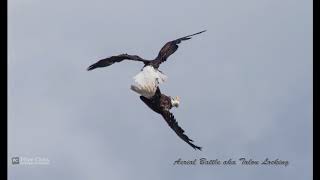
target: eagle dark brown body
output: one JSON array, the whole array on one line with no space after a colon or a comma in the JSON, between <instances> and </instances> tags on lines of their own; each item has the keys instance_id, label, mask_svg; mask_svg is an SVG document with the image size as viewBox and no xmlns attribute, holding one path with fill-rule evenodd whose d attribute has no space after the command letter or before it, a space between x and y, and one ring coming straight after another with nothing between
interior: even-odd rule
<instances>
[{"instance_id":1,"label":"eagle dark brown body","mask_svg":"<svg viewBox=\"0 0 320 180\"><path fill-rule=\"evenodd\" d=\"M184 134L184 130L179 126L174 116L170 111L170 110L173 106L171 102L171 97L165 95L161 93L159 87L157 87L157 91L153 97L149 99L142 96L140 96L140 99L150 108L162 116L170 127L172 129L173 129L178 136L192 147L195 149L201 150L203 148L198 146L197 146L192 143L193 141L188 136Z\"/></svg>"},{"instance_id":2,"label":"eagle dark brown body","mask_svg":"<svg viewBox=\"0 0 320 180\"><path fill-rule=\"evenodd\" d=\"M160 93L160 94L156 95L149 99L144 97L145 96L140 96L140 99L145 102L148 106L150 108L155 111L155 112L160 113L163 111L169 111L173 106L171 102L171 97L165 95ZM149 103L146 103L147 102Z\"/></svg>"}]
</instances>

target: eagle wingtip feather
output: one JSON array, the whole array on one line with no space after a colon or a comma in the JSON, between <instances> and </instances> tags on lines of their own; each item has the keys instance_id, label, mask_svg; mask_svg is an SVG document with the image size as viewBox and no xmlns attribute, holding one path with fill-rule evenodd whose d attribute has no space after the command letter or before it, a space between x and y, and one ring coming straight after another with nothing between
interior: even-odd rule
<instances>
[{"instance_id":1,"label":"eagle wingtip feather","mask_svg":"<svg viewBox=\"0 0 320 180\"><path fill-rule=\"evenodd\" d=\"M94 69L94 67L93 66L89 66L87 69L87 71L90 71Z\"/></svg>"},{"instance_id":2,"label":"eagle wingtip feather","mask_svg":"<svg viewBox=\"0 0 320 180\"><path fill-rule=\"evenodd\" d=\"M202 147L196 146L194 146L195 151L196 150L198 150L202 151Z\"/></svg>"}]
</instances>

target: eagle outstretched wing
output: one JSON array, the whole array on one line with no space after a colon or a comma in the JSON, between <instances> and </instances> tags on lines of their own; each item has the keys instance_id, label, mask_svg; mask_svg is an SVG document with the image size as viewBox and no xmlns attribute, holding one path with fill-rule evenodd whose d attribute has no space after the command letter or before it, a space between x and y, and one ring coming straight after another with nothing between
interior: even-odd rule
<instances>
[{"instance_id":1,"label":"eagle outstretched wing","mask_svg":"<svg viewBox=\"0 0 320 180\"><path fill-rule=\"evenodd\" d=\"M162 63L166 61L168 57L174 53L178 48L178 44L182 43L180 42L182 41L191 39L191 35L192 36L205 32L207 30L202 31L194 34L193 34L177 39L166 43L161 49L158 55L154 61L153 64L157 67Z\"/></svg>"},{"instance_id":2,"label":"eagle outstretched wing","mask_svg":"<svg viewBox=\"0 0 320 180\"><path fill-rule=\"evenodd\" d=\"M147 60L145 60L140 57L136 55L121 54L117 56L113 56L103 59L102 59L95 63L91 65L86 69L89 71L98 68L105 67L109 66L117 62L122 62L120 61L127 60L140 61L144 63L150 62Z\"/></svg>"},{"instance_id":3,"label":"eagle outstretched wing","mask_svg":"<svg viewBox=\"0 0 320 180\"><path fill-rule=\"evenodd\" d=\"M197 146L192 143L193 141L188 136L184 134L184 130L179 126L177 121L176 120L174 116L171 112L167 111L162 111L164 112L161 112L162 117L164 118L170 127L170 128L174 130L177 135L183 140L196 150L200 150L203 148L198 146Z\"/></svg>"},{"instance_id":4,"label":"eagle outstretched wing","mask_svg":"<svg viewBox=\"0 0 320 180\"><path fill-rule=\"evenodd\" d=\"M188 136L184 134L184 130L179 126L173 114L170 112L169 111L160 109L158 105L156 104L160 103L155 101L159 100L157 98L153 99L149 99L142 96L140 96L140 99L150 108L154 111L162 115L162 116L168 124L171 129L173 129L178 136L192 147L195 149L201 150L203 148L198 146L197 146L192 143L193 141ZM158 88L156 93L155 95L156 97L159 92L160 94L160 89Z\"/></svg>"}]
</instances>

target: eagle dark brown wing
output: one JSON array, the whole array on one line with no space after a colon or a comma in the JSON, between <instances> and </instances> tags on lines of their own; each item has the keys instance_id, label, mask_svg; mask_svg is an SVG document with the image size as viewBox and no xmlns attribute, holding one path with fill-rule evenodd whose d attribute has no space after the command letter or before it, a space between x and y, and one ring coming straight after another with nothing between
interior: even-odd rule
<instances>
[{"instance_id":1,"label":"eagle dark brown wing","mask_svg":"<svg viewBox=\"0 0 320 180\"><path fill-rule=\"evenodd\" d=\"M207 30L202 31L194 34L193 34L177 39L166 43L161 49L158 55L154 61L152 63L154 67L159 67L160 64L166 61L168 57L174 53L178 48L178 44L182 43L180 42L182 41L191 39L191 35L192 36L205 32Z\"/></svg>"},{"instance_id":2,"label":"eagle dark brown wing","mask_svg":"<svg viewBox=\"0 0 320 180\"><path fill-rule=\"evenodd\" d=\"M161 109L159 105L160 105L161 92L158 86L157 89L154 95L151 99L149 99L143 96L140 96L140 98L149 108L158 113L161 114Z\"/></svg>"},{"instance_id":3,"label":"eagle dark brown wing","mask_svg":"<svg viewBox=\"0 0 320 180\"><path fill-rule=\"evenodd\" d=\"M160 107L160 102L161 92L158 86L157 89L157 90L154 96L150 99L140 96L140 98L149 108L158 113L162 115L162 116L168 124L171 129L173 129L178 136L192 147L195 149L201 150L202 148L197 146L192 143L193 141L188 136L184 134L184 130L178 125L178 123L172 113Z\"/></svg>"},{"instance_id":4,"label":"eagle dark brown wing","mask_svg":"<svg viewBox=\"0 0 320 180\"><path fill-rule=\"evenodd\" d=\"M144 63L150 62L147 60L145 60L140 57L136 55L121 54L117 56L113 56L100 60L97 62L91 65L86 69L89 71L98 68L105 67L109 66L117 62L122 62L120 61L127 60L140 61Z\"/></svg>"},{"instance_id":5,"label":"eagle dark brown wing","mask_svg":"<svg viewBox=\"0 0 320 180\"><path fill-rule=\"evenodd\" d=\"M193 141L188 136L184 134L184 130L179 126L177 121L176 120L174 116L171 112L167 111L164 111L160 113L166 121L170 127L170 128L174 130L177 135L183 140L196 150L200 150L203 148L198 146L197 146L192 143Z\"/></svg>"}]
</instances>

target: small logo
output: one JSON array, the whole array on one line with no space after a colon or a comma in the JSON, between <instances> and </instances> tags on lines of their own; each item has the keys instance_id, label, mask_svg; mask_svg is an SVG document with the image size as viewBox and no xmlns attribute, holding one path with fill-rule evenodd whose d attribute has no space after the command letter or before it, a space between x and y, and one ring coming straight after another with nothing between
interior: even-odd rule
<instances>
[{"instance_id":1,"label":"small logo","mask_svg":"<svg viewBox=\"0 0 320 180\"><path fill-rule=\"evenodd\" d=\"M12 165L48 165L50 164L50 160L46 157L38 157L40 156L32 157L26 157L22 156L20 157L13 157L11 158L12 162Z\"/></svg>"},{"instance_id":2,"label":"small logo","mask_svg":"<svg viewBox=\"0 0 320 180\"><path fill-rule=\"evenodd\" d=\"M19 157L12 157L12 163L13 165L18 164L19 164Z\"/></svg>"}]
</instances>

